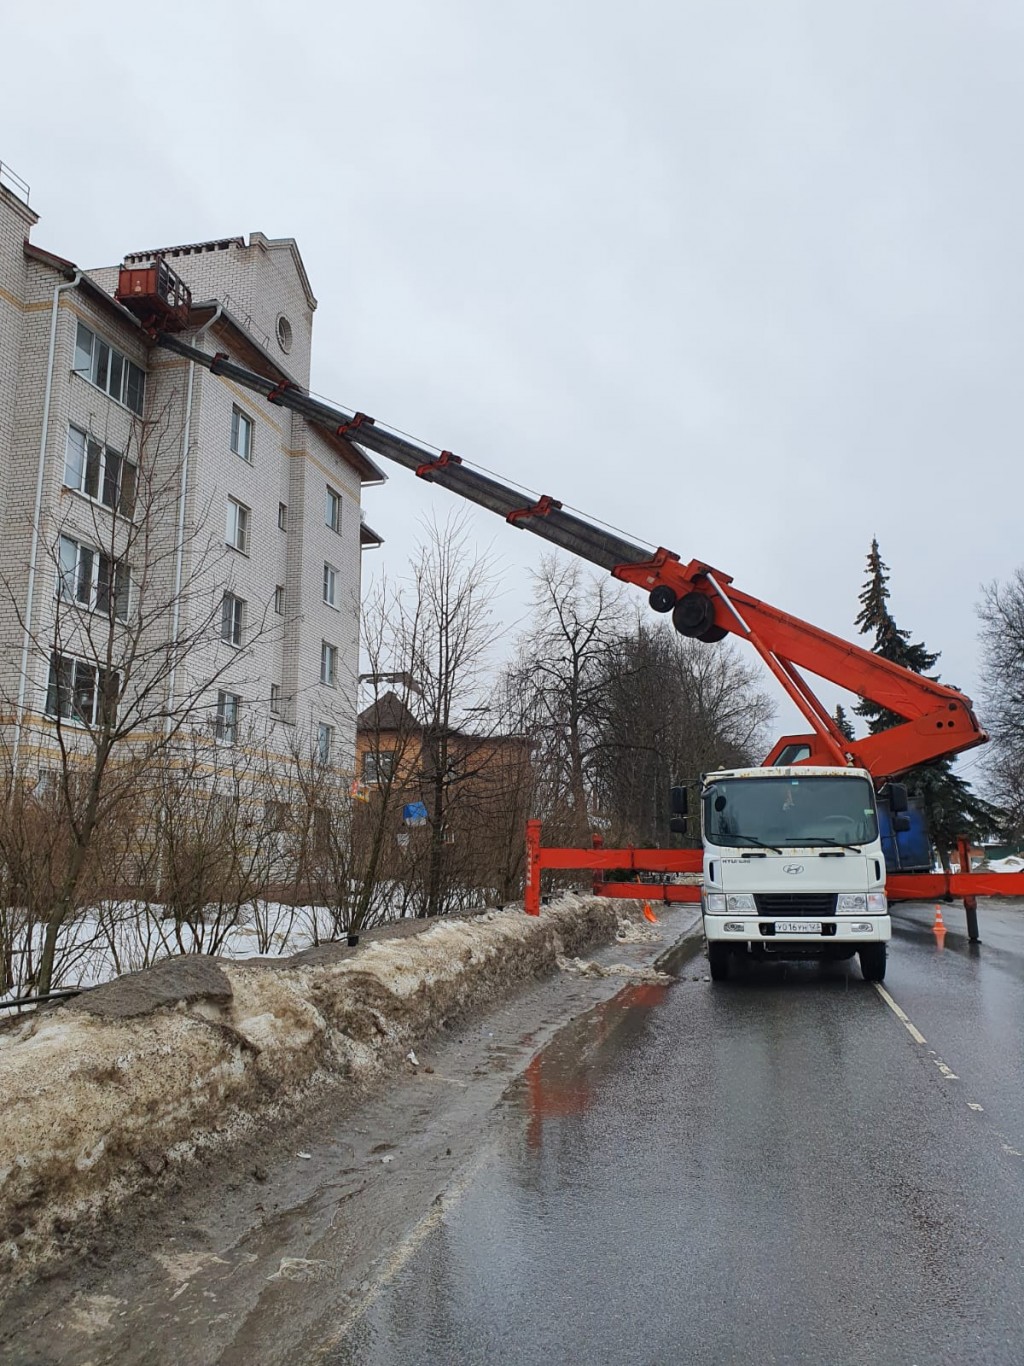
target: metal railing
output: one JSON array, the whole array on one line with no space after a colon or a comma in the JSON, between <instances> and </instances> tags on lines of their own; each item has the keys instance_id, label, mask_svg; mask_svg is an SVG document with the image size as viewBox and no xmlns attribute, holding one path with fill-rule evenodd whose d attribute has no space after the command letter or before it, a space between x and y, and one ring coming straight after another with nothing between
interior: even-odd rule
<instances>
[{"instance_id":1,"label":"metal railing","mask_svg":"<svg viewBox=\"0 0 1024 1366\"><path fill-rule=\"evenodd\" d=\"M89 988L74 988L72 989L62 989L39 995L31 995L0 1001L0 1010L16 1009L20 1011L21 1007L61 999L67 999L81 994Z\"/></svg>"},{"instance_id":2,"label":"metal railing","mask_svg":"<svg viewBox=\"0 0 1024 1366\"><path fill-rule=\"evenodd\" d=\"M259 342L264 350L269 350L271 338L255 321L250 312L242 312L243 306L233 299L230 294L225 293L223 297L224 308Z\"/></svg>"},{"instance_id":3,"label":"metal railing","mask_svg":"<svg viewBox=\"0 0 1024 1366\"><path fill-rule=\"evenodd\" d=\"M28 205L30 197L30 188L27 182L15 173L12 168L0 161L0 183L13 192Z\"/></svg>"}]
</instances>

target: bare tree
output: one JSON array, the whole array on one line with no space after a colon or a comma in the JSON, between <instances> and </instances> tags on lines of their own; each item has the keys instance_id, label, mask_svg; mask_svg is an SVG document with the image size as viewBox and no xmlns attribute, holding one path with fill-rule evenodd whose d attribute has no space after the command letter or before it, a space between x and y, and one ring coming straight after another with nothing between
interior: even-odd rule
<instances>
[{"instance_id":1,"label":"bare tree","mask_svg":"<svg viewBox=\"0 0 1024 1366\"><path fill-rule=\"evenodd\" d=\"M468 787L466 804L473 820L478 883L502 905L520 896L525 872L525 826L534 809L536 797L536 771L533 758L539 741L531 728L530 699L523 692L513 674L504 669L498 678L488 713L489 733L479 739L473 759L477 777Z\"/></svg>"},{"instance_id":2,"label":"bare tree","mask_svg":"<svg viewBox=\"0 0 1024 1366\"><path fill-rule=\"evenodd\" d=\"M535 768L534 813L543 818L551 841L586 842L596 821L616 840L661 845L669 840L669 788L721 763L748 761L757 757L774 706L758 684L756 668L743 662L729 644L708 646L678 637L663 620L638 614L616 585L575 565L547 559L537 577L534 621L520 642L516 659L506 672L509 683L525 701L521 727L531 740Z\"/></svg>"},{"instance_id":3,"label":"bare tree","mask_svg":"<svg viewBox=\"0 0 1024 1366\"><path fill-rule=\"evenodd\" d=\"M421 690L411 671L419 643L419 613L402 605L402 593L382 578L367 603L363 615L362 647L369 667L362 680L364 708L358 716L357 753L361 754L362 771L356 774L356 800L352 813L353 834L363 852L352 919L355 928L368 924L378 904L382 883L390 890L390 913L401 919L412 902L410 831L402 826L399 815L404 805L419 796L418 783L422 750L422 724L415 711L420 706Z\"/></svg>"},{"instance_id":4,"label":"bare tree","mask_svg":"<svg viewBox=\"0 0 1024 1366\"><path fill-rule=\"evenodd\" d=\"M488 559L470 546L464 513L428 527L428 537L413 565L412 583L406 592L397 596L393 636L394 657L402 660L418 687L419 751L415 779L427 811L423 895L417 914L432 917L450 908L467 876L456 832L458 805L474 772L459 734L489 688L487 665L495 636L490 607L494 592L494 572Z\"/></svg>"},{"instance_id":5,"label":"bare tree","mask_svg":"<svg viewBox=\"0 0 1024 1366\"><path fill-rule=\"evenodd\" d=\"M1024 830L1024 568L1018 568L1005 584L993 583L984 588L979 611L984 662L982 693L985 723L993 741L987 758L987 776L992 796L1007 813L1011 827L1017 832Z\"/></svg>"},{"instance_id":6,"label":"bare tree","mask_svg":"<svg viewBox=\"0 0 1024 1366\"><path fill-rule=\"evenodd\" d=\"M522 728L533 737L537 784L537 813L543 816L557 837L573 843L589 836L593 794L590 779L590 761L596 742L594 704L603 682L615 661L608 656L629 615L620 586L608 578L591 575L578 563L545 556L534 578L534 608L532 625L519 642L517 657L510 670L516 687L529 705Z\"/></svg>"},{"instance_id":7,"label":"bare tree","mask_svg":"<svg viewBox=\"0 0 1024 1366\"><path fill-rule=\"evenodd\" d=\"M179 445L164 413L152 423L135 422L129 450L104 465L102 496L91 504L78 498L58 526L39 538L45 550L39 573L54 583L52 607L35 620L23 610L18 584L7 578L0 587L23 632L25 663L18 696L27 697L41 673L47 680L41 708L12 705L13 724L4 731L2 761L10 776L6 822L0 828L0 857L6 860L25 838L11 823L34 818L34 806L14 793L29 793L41 772L50 791L53 821L63 843L49 886L30 878L40 891L32 913L43 926L41 949L33 980L39 992L51 989L58 938L83 898L94 896L98 844L141 813L136 798L140 777L163 765L183 728L207 717L206 738L211 749L238 717L213 718L211 690L230 667L237 670L240 653L210 651L223 626L224 539L208 533L203 515L178 534L176 508L182 490ZM246 651L267 634L266 614L249 622ZM82 445L81 460L93 460L91 440Z\"/></svg>"},{"instance_id":8,"label":"bare tree","mask_svg":"<svg viewBox=\"0 0 1024 1366\"><path fill-rule=\"evenodd\" d=\"M605 657L603 676L595 692L592 712L596 731L592 759L593 779L600 809L611 823L613 840L665 846L669 837L669 790L674 784L694 782L700 773L712 768L759 761L765 745L764 733L775 706L760 686L756 665L743 661L730 643L707 645L678 636L663 619L652 622L637 616L630 631L620 636Z\"/></svg>"},{"instance_id":9,"label":"bare tree","mask_svg":"<svg viewBox=\"0 0 1024 1366\"><path fill-rule=\"evenodd\" d=\"M180 728L175 745L166 745L149 768L147 788L151 809L158 814L148 847L146 887L162 918L171 925L177 953L219 953L234 930L254 917L257 904L266 897L273 883L290 871L290 862L278 839L280 823L278 814L286 786L277 761L265 751L258 727L248 726L238 738L244 743L210 747L207 727Z\"/></svg>"}]
</instances>

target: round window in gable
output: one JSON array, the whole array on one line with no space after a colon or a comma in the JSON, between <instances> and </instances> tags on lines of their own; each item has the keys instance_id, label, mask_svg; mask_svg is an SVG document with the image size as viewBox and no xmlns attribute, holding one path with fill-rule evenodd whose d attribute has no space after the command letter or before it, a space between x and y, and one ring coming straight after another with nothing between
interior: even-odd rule
<instances>
[{"instance_id":1,"label":"round window in gable","mask_svg":"<svg viewBox=\"0 0 1024 1366\"><path fill-rule=\"evenodd\" d=\"M291 351L293 340L293 332L291 323L284 315L280 315L277 320L276 330L278 342L283 352L287 354Z\"/></svg>"}]
</instances>

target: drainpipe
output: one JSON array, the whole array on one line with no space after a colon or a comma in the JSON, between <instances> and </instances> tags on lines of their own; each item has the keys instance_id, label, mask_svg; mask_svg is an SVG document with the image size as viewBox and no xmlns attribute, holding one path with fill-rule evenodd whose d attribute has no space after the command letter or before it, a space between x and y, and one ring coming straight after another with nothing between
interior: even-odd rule
<instances>
[{"instance_id":1,"label":"drainpipe","mask_svg":"<svg viewBox=\"0 0 1024 1366\"><path fill-rule=\"evenodd\" d=\"M31 639L34 597L44 484L46 451L55 359L56 337L60 293L77 288L83 273L77 269L72 278L54 287L51 314L48 360L38 461L36 493L29 565L27 596L19 685L15 736L12 758L12 769L15 776L18 772L20 748L25 712L29 654Z\"/></svg>"},{"instance_id":2,"label":"drainpipe","mask_svg":"<svg viewBox=\"0 0 1024 1366\"><path fill-rule=\"evenodd\" d=\"M180 597L183 575L183 562L188 471L191 440L191 423L195 362L190 361L186 396L186 406L181 453L181 479L178 510L175 574L175 588L172 613L172 649L176 652L180 622ZM165 731L168 735L172 727L177 666L176 653L172 653L172 659L168 680L167 714L165 720ZM193 334L194 343L217 322L223 311L223 305L218 303L212 317Z\"/></svg>"}]
</instances>

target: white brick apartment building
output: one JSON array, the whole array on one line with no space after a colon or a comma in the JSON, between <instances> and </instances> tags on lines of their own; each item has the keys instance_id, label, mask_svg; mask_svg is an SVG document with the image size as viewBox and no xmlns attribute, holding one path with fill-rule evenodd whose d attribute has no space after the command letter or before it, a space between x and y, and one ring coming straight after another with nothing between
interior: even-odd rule
<instances>
[{"instance_id":1,"label":"white brick apartment building","mask_svg":"<svg viewBox=\"0 0 1024 1366\"><path fill-rule=\"evenodd\" d=\"M187 640L191 648L161 677L162 705L170 715L191 698L217 739L228 744L258 733L272 752L322 752L344 772L354 764L361 547L379 543L360 518L361 487L384 478L362 450L226 379L150 344L133 317L114 300L118 267L85 270L29 241L37 220L22 185L0 182L0 517L4 534L0 604L0 708L19 745L27 732L44 736L56 713L69 725L88 723L103 704L104 674L92 625L162 606L147 628L150 654ZM183 338L268 376L308 387L315 300L295 241L252 235L163 249L166 261L191 289L193 304ZM137 252L124 258L128 265L146 264L155 253ZM109 669L120 668L116 640Z\"/></svg>"}]
</instances>

